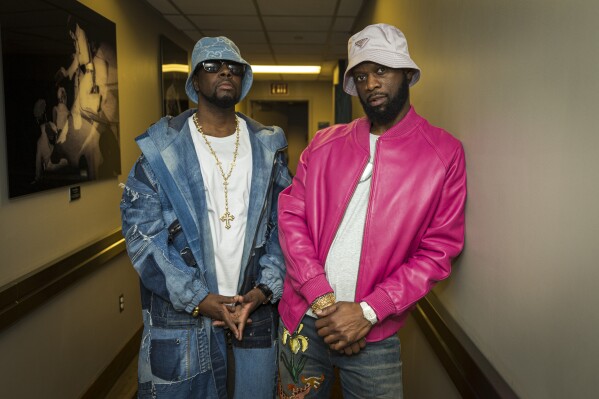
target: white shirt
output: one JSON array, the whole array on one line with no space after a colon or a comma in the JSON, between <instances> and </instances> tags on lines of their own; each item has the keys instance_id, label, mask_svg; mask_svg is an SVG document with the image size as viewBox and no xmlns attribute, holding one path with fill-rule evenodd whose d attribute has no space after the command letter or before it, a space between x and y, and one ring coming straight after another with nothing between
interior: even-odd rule
<instances>
[{"instance_id":1,"label":"white shirt","mask_svg":"<svg viewBox=\"0 0 599 399\"><path fill-rule=\"evenodd\" d=\"M370 134L370 159L364 170L353 195L348 205L327 256L325 264L325 272L329 283L334 290L337 301L355 302L355 292L360 262L365 221L369 200L371 180L374 164L374 155L376 148L376 142L379 136Z\"/></svg>"},{"instance_id":2,"label":"white shirt","mask_svg":"<svg viewBox=\"0 0 599 399\"><path fill-rule=\"evenodd\" d=\"M230 229L225 229L225 223L219 219L225 212L225 200L223 178L214 158L202 136L197 129L191 116L188 121L199 162L204 183L209 221L215 255L216 275L218 284L219 294L229 296L237 294L237 289L240 277L241 263L248 211L252 172L252 153L246 121L238 117L240 134L238 156L232 173L228 180L228 196L229 212L234 216L234 220L230 222ZM236 133L229 136L221 138L205 135L221 163L224 173L228 174L235 149Z\"/></svg>"},{"instance_id":3,"label":"white shirt","mask_svg":"<svg viewBox=\"0 0 599 399\"><path fill-rule=\"evenodd\" d=\"M326 277L334 292L337 301L355 302L355 293L360 263L362 245L366 215L368 207L376 146L376 142L379 136L370 133L370 159L363 172L337 231L326 258L325 265L325 271ZM316 317L310 307L306 314Z\"/></svg>"}]
</instances>

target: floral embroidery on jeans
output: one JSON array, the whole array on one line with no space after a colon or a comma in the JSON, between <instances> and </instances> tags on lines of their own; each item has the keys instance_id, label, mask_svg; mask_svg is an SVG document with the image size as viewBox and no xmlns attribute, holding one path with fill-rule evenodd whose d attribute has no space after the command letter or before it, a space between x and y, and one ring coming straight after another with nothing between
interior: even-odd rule
<instances>
[{"instance_id":1,"label":"floral embroidery on jeans","mask_svg":"<svg viewBox=\"0 0 599 399\"><path fill-rule=\"evenodd\" d=\"M304 386L297 386L293 384L288 384L287 389L290 393L289 395L284 392L279 377L278 392L279 399L303 399L313 388L317 390L325 379L324 374L319 377L315 376L307 377L299 374L303 371L307 358L301 354L307 350L309 345L309 339L300 334L304 326L300 324L296 332L292 334L285 328L282 336L281 341L284 346L288 346L290 350L290 354L289 359L283 351L280 357L282 362L295 383L299 385L300 381Z\"/></svg>"},{"instance_id":2,"label":"floral embroidery on jeans","mask_svg":"<svg viewBox=\"0 0 599 399\"><path fill-rule=\"evenodd\" d=\"M305 385L301 387L298 387L292 384L288 384L287 388L290 393L288 396L283 390L281 383L279 381L278 388L278 395L280 399L303 399L311 390L313 388L317 390L325 379L324 374L319 377L307 377L301 376L300 379Z\"/></svg>"},{"instance_id":3,"label":"floral embroidery on jeans","mask_svg":"<svg viewBox=\"0 0 599 399\"><path fill-rule=\"evenodd\" d=\"M283 345L288 345L291 351L289 360L285 354L286 353L281 353L281 359L286 368L289 372L294 382L299 383L298 379L299 375L303 369L307 358L300 354L299 359L295 358L299 351L304 352L308 349L308 338L299 334L303 328L303 324L300 324L296 332L292 334L285 328L281 340Z\"/></svg>"}]
</instances>

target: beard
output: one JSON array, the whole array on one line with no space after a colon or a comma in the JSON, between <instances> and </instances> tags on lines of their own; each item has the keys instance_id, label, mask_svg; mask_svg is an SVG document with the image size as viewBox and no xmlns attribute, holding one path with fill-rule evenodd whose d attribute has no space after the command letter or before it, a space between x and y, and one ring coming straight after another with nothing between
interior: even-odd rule
<instances>
[{"instance_id":1,"label":"beard","mask_svg":"<svg viewBox=\"0 0 599 399\"><path fill-rule=\"evenodd\" d=\"M365 113L370 121L379 125L386 125L394 121L394 120L403 108L409 96L409 82L407 78L405 78L395 94L391 97L389 97L389 103L377 106L372 106L360 96L358 96Z\"/></svg>"},{"instance_id":2,"label":"beard","mask_svg":"<svg viewBox=\"0 0 599 399\"><path fill-rule=\"evenodd\" d=\"M234 106L238 103L240 95L239 94L233 95L229 94L225 94L219 97L216 93L216 88L212 93L208 94L203 93L201 90L197 93L209 102L221 108L230 108Z\"/></svg>"}]
</instances>

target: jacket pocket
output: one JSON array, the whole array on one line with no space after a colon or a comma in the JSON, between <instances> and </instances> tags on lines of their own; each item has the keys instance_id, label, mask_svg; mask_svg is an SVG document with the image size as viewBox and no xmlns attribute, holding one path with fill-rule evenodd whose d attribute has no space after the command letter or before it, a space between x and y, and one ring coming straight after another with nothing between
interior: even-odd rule
<instances>
[{"instance_id":1,"label":"jacket pocket","mask_svg":"<svg viewBox=\"0 0 599 399\"><path fill-rule=\"evenodd\" d=\"M157 328L150 327L149 363L153 379L156 383L165 382L177 382L185 380L210 370L210 365L209 352L207 349L207 338L203 327L196 327L184 329L179 329Z\"/></svg>"}]
</instances>

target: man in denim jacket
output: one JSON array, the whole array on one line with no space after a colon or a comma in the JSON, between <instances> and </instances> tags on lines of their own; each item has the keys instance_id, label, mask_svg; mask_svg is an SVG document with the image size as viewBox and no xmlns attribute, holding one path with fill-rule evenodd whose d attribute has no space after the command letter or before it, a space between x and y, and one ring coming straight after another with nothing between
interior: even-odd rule
<instances>
[{"instance_id":1,"label":"man in denim jacket","mask_svg":"<svg viewBox=\"0 0 599 399\"><path fill-rule=\"evenodd\" d=\"M139 359L139 397L190 398L273 397L276 377L276 303L281 296L285 269L277 230L277 197L290 182L285 156L286 140L281 128L264 126L235 111L234 106L248 93L253 80L251 67L241 56L235 44L225 37L204 37L195 45L192 55L192 69L186 84L186 93L199 106L174 117L164 117L136 139L142 154L130 172L121 202L122 228L131 260L140 277L144 328Z\"/></svg>"}]
</instances>

